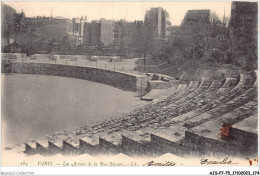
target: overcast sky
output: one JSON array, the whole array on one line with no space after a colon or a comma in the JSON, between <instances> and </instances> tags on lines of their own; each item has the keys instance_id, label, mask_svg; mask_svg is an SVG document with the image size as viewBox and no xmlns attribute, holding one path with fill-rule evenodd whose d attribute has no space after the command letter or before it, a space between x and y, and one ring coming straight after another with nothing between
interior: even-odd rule
<instances>
[{"instance_id":1,"label":"overcast sky","mask_svg":"<svg viewBox=\"0 0 260 176\"><path fill-rule=\"evenodd\" d=\"M129 21L140 20L144 20L145 11L153 7L161 7L166 10L169 14L172 25L180 25L182 21L187 10L192 9L209 9L212 11L216 12L218 16L222 19L223 18L224 8L226 16L230 16L231 6L231 2L202 2L3 2L12 7L19 13L23 10L27 18L28 17L42 16L51 17L51 8L53 8L53 17L59 16L60 17L70 18L71 19L75 17L87 16L88 21L95 20L102 18L118 20L121 19L125 19Z\"/></svg>"}]
</instances>

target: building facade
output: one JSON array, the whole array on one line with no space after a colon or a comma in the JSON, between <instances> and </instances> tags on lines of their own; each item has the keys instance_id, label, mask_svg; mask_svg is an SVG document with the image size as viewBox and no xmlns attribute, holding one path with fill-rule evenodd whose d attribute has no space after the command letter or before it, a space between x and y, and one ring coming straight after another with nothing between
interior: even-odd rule
<instances>
[{"instance_id":1,"label":"building facade","mask_svg":"<svg viewBox=\"0 0 260 176\"><path fill-rule=\"evenodd\" d=\"M12 43L11 41L14 37L14 14L17 12L14 9L7 5L3 4L2 3L1 11L2 9L1 24L1 33L2 41L1 43L2 47L2 52L4 47Z\"/></svg>"},{"instance_id":2,"label":"building facade","mask_svg":"<svg viewBox=\"0 0 260 176\"><path fill-rule=\"evenodd\" d=\"M168 12L162 8L160 7L156 8L152 8L148 11L146 11L144 22L145 25L149 26L151 30L152 30L155 37L158 38L163 39L167 41L170 35L170 31L171 23L170 21Z\"/></svg>"},{"instance_id":3,"label":"building facade","mask_svg":"<svg viewBox=\"0 0 260 176\"><path fill-rule=\"evenodd\" d=\"M120 53L124 52L125 53L132 52L138 50L139 47L141 42L142 31L143 25L143 21L138 21L128 22L124 20L120 20L115 22L114 35L114 46L118 51Z\"/></svg>"},{"instance_id":4,"label":"building facade","mask_svg":"<svg viewBox=\"0 0 260 176\"><path fill-rule=\"evenodd\" d=\"M75 42L76 46L80 46L83 45L84 35L84 25L87 21L87 20L86 16L83 20L83 17L79 18L73 18L72 22L73 24L73 35L75 38Z\"/></svg>"},{"instance_id":5,"label":"building facade","mask_svg":"<svg viewBox=\"0 0 260 176\"><path fill-rule=\"evenodd\" d=\"M128 22L124 20L118 20L120 21L116 21L114 27L114 46L117 48L121 47L126 45L127 31L128 28L127 27Z\"/></svg>"},{"instance_id":6,"label":"building facade","mask_svg":"<svg viewBox=\"0 0 260 176\"><path fill-rule=\"evenodd\" d=\"M102 43L105 47L112 46L114 42L114 37L115 21L113 20L108 20L102 19L100 20L101 26L101 41Z\"/></svg>"},{"instance_id":7,"label":"building facade","mask_svg":"<svg viewBox=\"0 0 260 176\"><path fill-rule=\"evenodd\" d=\"M83 32L83 44L86 46L100 46L105 47L112 46L114 43L114 37L115 21L111 20L108 20L103 19L99 20L95 20L91 22L86 22L84 23Z\"/></svg>"},{"instance_id":8,"label":"building facade","mask_svg":"<svg viewBox=\"0 0 260 176\"><path fill-rule=\"evenodd\" d=\"M89 35L90 35L91 43L90 41L90 46L101 46L101 25L100 21L92 21L91 24L90 29L91 27L91 31Z\"/></svg>"},{"instance_id":9,"label":"building facade","mask_svg":"<svg viewBox=\"0 0 260 176\"><path fill-rule=\"evenodd\" d=\"M102 46L101 41L101 22L96 20L95 20L91 22L86 22L84 23L84 27L83 36L84 34L83 42L84 46L94 46L92 47Z\"/></svg>"}]
</instances>

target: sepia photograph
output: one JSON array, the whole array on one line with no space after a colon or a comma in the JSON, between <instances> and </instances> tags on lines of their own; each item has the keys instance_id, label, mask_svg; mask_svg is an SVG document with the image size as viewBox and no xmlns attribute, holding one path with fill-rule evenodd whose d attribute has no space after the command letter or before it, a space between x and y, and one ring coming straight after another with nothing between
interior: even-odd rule
<instances>
[{"instance_id":1,"label":"sepia photograph","mask_svg":"<svg viewBox=\"0 0 260 176\"><path fill-rule=\"evenodd\" d=\"M209 175L259 175L258 158L258 1L252 1L98 1L1 1L1 167L58 167L62 169L77 167L81 169L112 166L134 167L151 168L158 166L174 169L179 167L188 172L187 167L201 168L224 167L223 170L213 169L204 172ZM2 170L0 175L32 175L43 174L33 170L25 171L21 169L14 174L10 171ZM251 167L238 170L224 170L225 167L242 167Z\"/></svg>"}]
</instances>

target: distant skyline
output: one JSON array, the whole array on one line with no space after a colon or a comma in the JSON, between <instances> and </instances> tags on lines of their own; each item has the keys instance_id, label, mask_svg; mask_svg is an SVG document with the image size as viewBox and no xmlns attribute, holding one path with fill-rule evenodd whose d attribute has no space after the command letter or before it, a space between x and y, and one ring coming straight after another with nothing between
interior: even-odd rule
<instances>
[{"instance_id":1,"label":"distant skyline","mask_svg":"<svg viewBox=\"0 0 260 176\"><path fill-rule=\"evenodd\" d=\"M123 19L129 21L140 20L144 20L145 12L152 7L161 7L166 10L169 14L172 25L180 25L183 19L185 14L188 10L203 9L208 9L215 12L222 21L225 10L225 17L230 17L231 9L231 1L223 2L205 2L207 1L199 2L173 2L175 1L167 2L136 2L132 1L114 2L91 2L87 1L83 2L67 2L69 1L61 2L34 2L30 1L26 2L19 2L17 1L13 2L7 1L2 3L9 5L17 11L17 13L21 13L22 9L27 17L33 17L40 16L51 17L51 10L52 8L52 17L62 17L71 19L76 17L87 16L88 21L97 20L101 18L118 20Z\"/></svg>"}]
</instances>

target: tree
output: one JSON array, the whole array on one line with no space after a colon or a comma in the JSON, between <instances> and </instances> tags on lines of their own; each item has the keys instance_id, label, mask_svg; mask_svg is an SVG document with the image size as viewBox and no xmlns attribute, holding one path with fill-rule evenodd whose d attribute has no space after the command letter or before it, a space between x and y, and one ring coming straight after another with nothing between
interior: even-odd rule
<instances>
[{"instance_id":1,"label":"tree","mask_svg":"<svg viewBox=\"0 0 260 176\"><path fill-rule=\"evenodd\" d=\"M230 22L230 18L229 17L224 17L223 20L222 24L223 22L223 27L226 27L227 28Z\"/></svg>"},{"instance_id":2,"label":"tree","mask_svg":"<svg viewBox=\"0 0 260 176\"><path fill-rule=\"evenodd\" d=\"M150 55L153 49L154 39L154 32L150 29L153 29L149 26L151 25L146 24L148 25L144 25L141 32L141 38L139 46L141 52L143 56L144 62L144 71L146 68L146 58L149 53Z\"/></svg>"},{"instance_id":3,"label":"tree","mask_svg":"<svg viewBox=\"0 0 260 176\"><path fill-rule=\"evenodd\" d=\"M47 50L48 54L51 54L51 52L53 49L55 41L56 43L55 39L53 39L49 41L48 42Z\"/></svg>"},{"instance_id":4,"label":"tree","mask_svg":"<svg viewBox=\"0 0 260 176\"><path fill-rule=\"evenodd\" d=\"M210 16L210 21L211 25L216 26L222 26L222 23L219 18L215 12L212 12Z\"/></svg>"}]
</instances>

